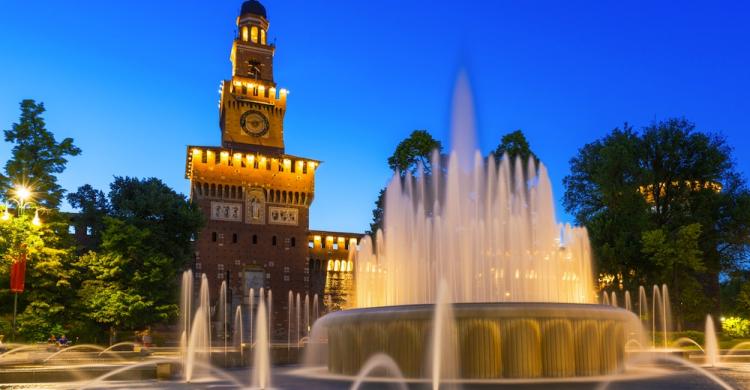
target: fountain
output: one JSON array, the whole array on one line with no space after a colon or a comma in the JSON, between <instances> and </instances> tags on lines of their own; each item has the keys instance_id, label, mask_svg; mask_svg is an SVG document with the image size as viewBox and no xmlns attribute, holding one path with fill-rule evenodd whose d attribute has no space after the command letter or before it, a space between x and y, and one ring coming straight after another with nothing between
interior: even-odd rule
<instances>
[{"instance_id":1,"label":"fountain","mask_svg":"<svg viewBox=\"0 0 750 390\"><path fill-rule=\"evenodd\" d=\"M633 313L616 307L616 296L601 295L608 305L597 305L586 229L556 223L551 185L544 165L505 156L498 161L474 151L473 115L467 81L460 78L454 95L453 150L448 158L433 153L430 171L420 165L415 173L395 174L385 193L384 229L378 232L376 241L365 236L356 255L356 308L329 314L317 321L313 333L327 337L327 369L332 374L356 375L372 355L384 353L392 358L406 378L431 378L434 385L440 380L444 345L455 345L460 379L481 379L598 376L624 371L626 335L638 331L639 321ZM434 312L444 313L441 297L450 302L451 319L434 321ZM447 329L435 328L440 324L455 324Z\"/></svg>"},{"instance_id":2,"label":"fountain","mask_svg":"<svg viewBox=\"0 0 750 390\"><path fill-rule=\"evenodd\" d=\"M712 367L716 366L719 362L719 348L714 323L711 315L707 315L706 319L705 328L705 365Z\"/></svg>"}]
</instances>

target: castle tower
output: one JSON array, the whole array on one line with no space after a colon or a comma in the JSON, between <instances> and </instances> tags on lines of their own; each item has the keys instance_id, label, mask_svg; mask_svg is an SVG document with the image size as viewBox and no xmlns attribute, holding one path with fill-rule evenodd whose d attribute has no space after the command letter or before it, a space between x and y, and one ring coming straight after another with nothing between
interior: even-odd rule
<instances>
[{"instance_id":1,"label":"castle tower","mask_svg":"<svg viewBox=\"0 0 750 390\"><path fill-rule=\"evenodd\" d=\"M246 1L242 6L237 21L237 34L233 42L230 57L232 64L232 79L222 82L220 109L220 127L222 134L222 147L241 150L264 151L284 153L283 123L286 106L286 89L277 89L273 74L273 58L276 46L268 42L268 32L269 24L265 8L257 1Z\"/></svg>"},{"instance_id":2,"label":"castle tower","mask_svg":"<svg viewBox=\"0 0 750 390\"><path fill-rule=\"evenodd\" d=\"M219 126L221 130L221 146L187 146L185 177L191 181L191 200L200 207L207 223L196 239L193 269L197 278L205 272L211 285L211 298L216 299L219 286L226 280L229 291L231 310L237 305L249 305L248 292L253 289L256 304L260 288L273 293L273 338L286 341L288 310L287 297L290 290L303 296L310 290L310 270L308 262L309 208L314 198L314 175L319 164L316 160L286 154L284 146L284 120L287 92L277 88L273 73L274 45L268 42L269 21L264 7L256 0L243 2L237 21L237 34L231 48L232 78L222 82L219 113Z\"/></svg>"}]
</instances>

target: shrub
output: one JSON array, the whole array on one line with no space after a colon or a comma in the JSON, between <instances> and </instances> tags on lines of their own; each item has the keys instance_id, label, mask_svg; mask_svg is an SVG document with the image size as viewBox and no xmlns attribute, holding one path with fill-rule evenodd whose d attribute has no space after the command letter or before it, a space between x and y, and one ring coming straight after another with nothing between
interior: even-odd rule
<instances>
[{"instance_id":1,"label":"shrub","mask_svg":"<svg viewBox=\"0 0 750 390\"><path fill-rule=\"evenodd\" d=\"M722 326L724 334L731 337L736 338L741 338L750 336L750 320L744 318L738 317L726 317L722 322Z\"/></svg>"}]
</instances>

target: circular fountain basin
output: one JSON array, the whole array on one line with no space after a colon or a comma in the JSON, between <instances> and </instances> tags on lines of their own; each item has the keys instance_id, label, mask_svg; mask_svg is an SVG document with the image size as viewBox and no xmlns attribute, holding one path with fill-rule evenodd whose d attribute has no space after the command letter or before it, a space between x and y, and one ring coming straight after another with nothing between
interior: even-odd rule
<instances>
[{"instance_id":1,"label":"circular fountain basin","mask_svg":"<svg viewBox=\"0 0 750 390\"><path fill-rule=\"evenodd\" d=\"M456 326L451 326L446 340L456 353L459 377L463 379L536 378L555 378L608 375L624 372L625 346L628 335L638 327L638 318L627 310L602 305L555 303L524 303L460 303L452 305ZM353 309L328 314L319 321L327 330L328 346L327 359L328 371L334 374L355 375L370 356L383 352L393 358L406 378L426 378L432 361L428 358L435 305L426 304Z\"/></svg>"}]
</instances>

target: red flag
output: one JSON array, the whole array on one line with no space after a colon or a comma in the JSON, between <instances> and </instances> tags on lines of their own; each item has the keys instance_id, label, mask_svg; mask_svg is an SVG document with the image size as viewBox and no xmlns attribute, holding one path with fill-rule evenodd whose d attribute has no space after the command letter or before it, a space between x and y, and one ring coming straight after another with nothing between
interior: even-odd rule
<instances>
[{"instance_id":1,"label":"red flag","mask_svg":"<svg viewBox=\"0 0 750 390\"><path fill-rule=\"evenodd\" d=\"M12 263L11 267L10 280L10 291L14 293L22 293L24 290L25 279L26 263L26 254L22 252L18 259Z\"/></svg>"}]
</instances>

